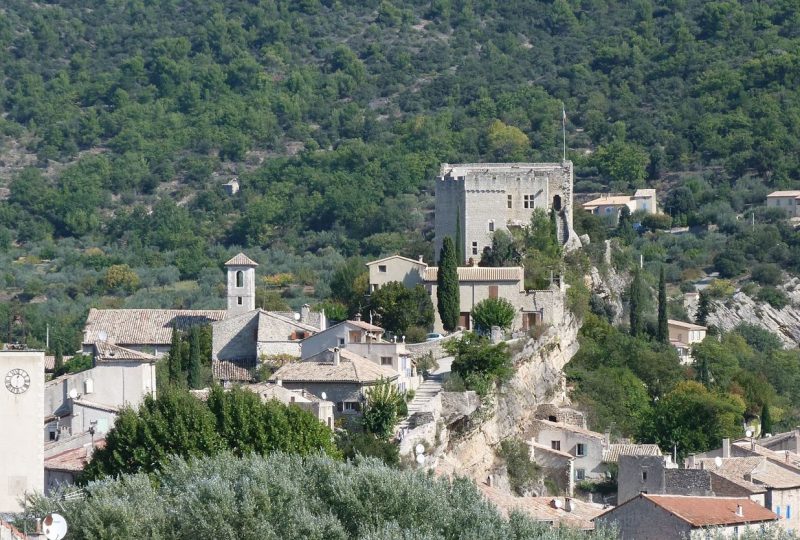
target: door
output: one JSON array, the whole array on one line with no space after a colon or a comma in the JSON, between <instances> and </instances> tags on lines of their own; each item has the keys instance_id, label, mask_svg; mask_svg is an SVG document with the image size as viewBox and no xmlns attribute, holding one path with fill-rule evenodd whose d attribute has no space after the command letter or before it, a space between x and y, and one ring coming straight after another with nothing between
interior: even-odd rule
<instances>
[{"instance_id":1,"label":"door","mask_svg":"<svg viewBox=\"0 0 800 540\"><path fill-rule=\"evenodd\" d=\"M461 313L460 313L458 326L460 326L466 329L466 330L470 330L470 313L468 312L463 312Z\"/></svg>"}]
</instances>

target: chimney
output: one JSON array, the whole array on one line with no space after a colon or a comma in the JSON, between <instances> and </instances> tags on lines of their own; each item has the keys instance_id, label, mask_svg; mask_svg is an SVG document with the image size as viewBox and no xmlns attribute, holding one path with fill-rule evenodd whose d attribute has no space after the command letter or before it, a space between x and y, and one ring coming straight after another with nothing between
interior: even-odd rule
<instances>
[{"instance_id":1,"label":"chimney","mask_svg":"<svg viewBox=\"0 0 800 540\"><path fill-rule=\"evenodd\" d=\"M565 509L567 512L571 512L575 509L574 503L575 505L573 498L569 497L565 497Z\"/></svg>"},{"instance_id":2,"label":"chimney","mask_svg":"<svg viewBox=\"0 0 800 540\"><path fill-rule=\"evenodd\" d=\"M333 365L337 367L340 363L340 349L336 346L333 350Z\"/></svg>"},{"instance_id":3,"label":"chimney","mask_svg":"<svg viewBox=\"0 0 800 540\"><path fill-rule=\"evenodd\" d=\"M276 382L277 386L282 386L282 379L277 379Z\"/></svg>"},{"instance_id":4,"label":"chimney","mask_svg":"<svg viewBox=\"0 0 800 540\"><path fill-rule=\"evenodd\" d=\"M422 263L424 262L423 257L424 256L420 254L419 256L418 254L418 262Z\"/></svg>"},{"instance_id":5,"label":"chimney","mask_svg":"<svg viewBox=\"0 0 800 540\"><path fill-rule=\"evenodd\" d=\"M739 517L743 517L743 509L742 505L738 504L737 503L736 514Z\"/></svg>"},{"instance_id":6,"label":"chimney","mask_svg":"<svg viewBox=\"0 0 800 540\"><path fill-rule=\"evenodd\" d=\"M353 320L356 321L361 321L361 313L359 312L357 313L356 313Z\"/></svg>"},{"instance_id":7,"label":"chimney","mask_svg":"<svg viewBox=\"0 0 800 540\"><path fill-rule=\"evenodd\" d=\"M725 437L722 441L722 456L723 458L727 458L731 457L730 454L730 439Z\"/></svg>"},{"instance_id":8,"label":"chimney","mask_svg":"<svg viewBox=\"0 0 800 540\"><path fill-rule=\"evenodd\" d=\"M300 315L300 322L304 323L308 322L310 310L310 306L308 304L304 304L301 306Z\"/></svg>"},{"instance_id":9,"label":"chimney","mask_svg":"<svg viewBox=\"0 0 800 540\"><path fill-rule=\"evenodd\" d=\"M487 484L489 487L493 487L493 475L489 474L487 478Z\"/></svg>"}]
</instances>

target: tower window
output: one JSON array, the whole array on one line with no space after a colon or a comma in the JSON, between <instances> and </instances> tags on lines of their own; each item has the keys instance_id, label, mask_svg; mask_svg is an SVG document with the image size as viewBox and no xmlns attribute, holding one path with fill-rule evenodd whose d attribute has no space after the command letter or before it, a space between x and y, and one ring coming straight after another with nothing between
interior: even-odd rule
<instances>
[{"instance_id":1,"label":"tower window","mask_svg":"<svg viewBox=\"0 0 800 540\"><path fill-rule=\"evenodd\" d=\"M508 209L512 209L513 205L513 199L511 194L507 195L507 207Z\"/></svg>"},{"instance_id":2,"label":"tower window","mask_svg":"<svg viewBox=\"0 0 800 540\"><path fill-rule=\"evenodd\" d=\"M242 272L241 270L236 272L236 287L239 288L243 287L243 270Z\"/></svg>"},{"instance_id":3,"label":"tower window","mask_svg":"<svg viewBox=\"0 0 800 540\"><path fill-rule=\"evenodd\" d=\"M472 253L473 255L477 255L478 253L478 243L476 242L472 242Z\"/></svg>"},{"instance_id":4,"label":"tower window","mask_svg":"<svg viewBox=\"0 0 800 540\"><path fill-rule=\"evenodd\" d=\"M489 232L494 232L495 228L495 225L494 220L490 220L488 223L488 228Z\"/></svg>"},{"instance_id":5,"label":"tower window","mask_svg":"<svg viewBox=\"0 0 800 540\"><path fill-rule=\"evenodd\" d=\"M237 303L238 305L242 305L243 303L243 301L242 297L237 297Z\"/></svg>"},{"instance_id":6,"label":"tower window","mask_svg":"<svg viewBox=\"0 0 800 540\"><path fill-rule=\"evenodd\" d=\"M532 209L535 208L534 201L534 195L525 195L523 196L524 208L528 209Z\"/></svg>"}]
</instances>

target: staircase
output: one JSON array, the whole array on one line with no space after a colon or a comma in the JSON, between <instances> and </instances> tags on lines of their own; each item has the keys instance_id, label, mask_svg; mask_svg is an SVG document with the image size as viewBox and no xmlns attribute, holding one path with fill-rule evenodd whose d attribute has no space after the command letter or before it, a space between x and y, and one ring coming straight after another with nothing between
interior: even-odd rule
<instances>
[{"instance_id":1,"label":"staircase","mask_svg":"<svg viewBox=\"0 0 800 540\"><path fill-rule=\"evenodd\" d=\"M410 428L410 419L416 413L431 410L432 402L435 398L442 390L442 385L443 379L442 374L435 374L430 376L416 389L414 399L408 403L408 416L397 424L396 433L403 429Z\"/></svg>"},{"instance_id":2,"label":"staircase","mask_svg":"<svg viewBox=\"0 0 800 540\"><path fill-rule=\"evenodd\" d=\"M565 245L569 237L569 228L564 209L556 214L556 228L557 238L559 242L562 246Z\"/></svg>"}]
</instances>

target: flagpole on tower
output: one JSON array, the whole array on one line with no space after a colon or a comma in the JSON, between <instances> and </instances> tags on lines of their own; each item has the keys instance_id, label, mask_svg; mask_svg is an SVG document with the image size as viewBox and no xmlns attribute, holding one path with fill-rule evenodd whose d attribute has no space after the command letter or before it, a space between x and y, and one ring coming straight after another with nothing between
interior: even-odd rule
<instances>
[{"instance_id":1,"label":"flagpole on tower","mask_svg":"<svg viewBox=\"0 0 800 540\"><path fill-rule=\"evenodd\" d=\"M566 121L567 119L563 101L562 103L562 125L563 147L563 161L566 162Z\"/></svg>"}]
</instances>

